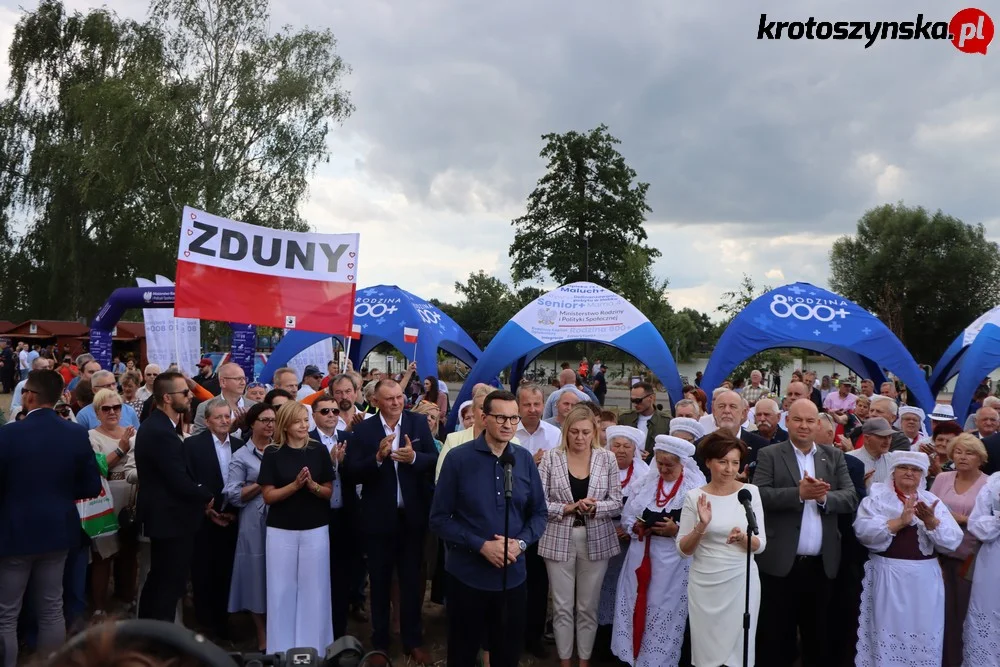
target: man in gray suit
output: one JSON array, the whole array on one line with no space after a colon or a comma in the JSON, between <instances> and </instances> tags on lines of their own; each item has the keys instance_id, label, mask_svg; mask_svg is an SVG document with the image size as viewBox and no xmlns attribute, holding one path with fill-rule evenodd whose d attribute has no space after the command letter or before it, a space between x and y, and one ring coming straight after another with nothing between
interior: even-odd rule
<instances>
[{"instance_id":1,"label":"man in gray suit","mask_svg":"<svg viewBox=\"0 0 1000 667\"><path fill-rule=\"evenodd\" d=\"M238 432L244 414L256 402L243 396L247 381L245 373L242 367L234 363L226 363L219 367L218 374L221 390L220 397L224 398L230 407L232 418L232 432ZM205 418L205 409L210 401L204 401L198 405L192 428L192 435L197 435L207 429Z\"/></svg>"},{"instance_id":2,"label":"man in gray suit","mask_svg":"<svg viewBox=\"0 0 1000 667\"><path fill-rule=\"evenodd\" d=\"M832 666L828 617L833 581L837 574L841 555L838 514L854 514L859 502L842 451L828 445L816 445L814 439L819 425L818 410L810 399L798 399L790 406L786 422L789 434L788 441L764 447L758 454L754 483L758 486L765 517L767 549L756 557L761 579L761 601L756 643L757 663L771 667L791 667L797 658L797 629L801 634L803 667Z\"/></svg>"}]
</instances>

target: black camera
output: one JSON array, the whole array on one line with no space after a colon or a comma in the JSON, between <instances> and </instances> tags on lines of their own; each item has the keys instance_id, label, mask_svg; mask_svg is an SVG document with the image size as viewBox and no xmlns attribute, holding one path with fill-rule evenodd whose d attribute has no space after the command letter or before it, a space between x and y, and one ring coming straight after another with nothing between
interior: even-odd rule
<instances>
[{"instance_id":1,"label":"black camera","mask_svg":"<svg viewBox=\"0 0 1000 667\"><path fill-rule=\"evenodd\" d=\"M359 667L367 662L372 655L380 655L385 658L385 662L391 666L388 655L380 651L376 651L366 654L359 640L349 635L340 638L328 647L323 657L313 648L294 648L284 652L271 654L249 653L230 653L229 657L237 667Z\"/></svg>"}]
</instances>

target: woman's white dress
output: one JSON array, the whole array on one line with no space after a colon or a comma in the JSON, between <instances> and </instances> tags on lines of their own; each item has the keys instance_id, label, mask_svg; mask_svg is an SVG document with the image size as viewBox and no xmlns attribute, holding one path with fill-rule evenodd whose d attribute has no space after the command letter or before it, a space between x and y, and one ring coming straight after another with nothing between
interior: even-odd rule
<instances>
[{"instance_id":1,"label":"woman's white dress","mask_svg":"<svg viewBox=\"0 0 1000 667\"><path fill-rule=\"evenodd\" d=\"M944 632L944 585L938 559L912 560L881 556L892 544L894 536L887 528L887 522L902 515L903 507L891 482L873 484L867 497L861 502L853 525L858 541L870 550L871 556L865 567L860 609L856 667L941 667ZM916 516L910 525L916 526L919 551L925 556L932 556L935 551L954 551L962 541L963 533L942 501L935 507L935 517L940 523L934 531L928 531ZM930 506L939 499L928 491L918 491L919 499Z\"/></svg>"},{"instance_id":2,"label":"woman's white dress","mask_svg":"<svg viewBox=\"0 0 1000 667\"><path fill-rule=\"evenodd\" d=\"M1000 472L991 475L985 486L978 493L974 508L969 516L968 531L981 541L982 545L976 557L970 602L963 633L963 667L994 667L1000 664L1000 538Z\"/></svg>"},{"instance_id":3,"label":"woman's white dress","mask_svg":"<svg viewBox=\"0 0 1000 667\"><path fill-rule=\"evenodd\" d=\"M627 553L627 547L623 547L620 553L609 560L607 569L602 583L601 594L598 609L598 624L602 626L612 625L615 617L619 576ZM641 486L650 470L649 466L637 456L633 463L633 472L626 485L622 487L623 503L625 503L632 493ZM628 471L619 470L620 481L624 483ZM621 517L613 517L613 522L616 528L621 524Z\"/></svg>"},{"instance_id":4,"label":"woman's white dress","mask_svg":"<svg viewBox=\"0 0 1000 667\"><path fill-rule=\"evenodd\" d=\"M744 547L726 542L733 527L747 531L746 512L737 499L738 492L725 496L710 495L699 488L688 492L685 498L677 541L678 547L682 538L692 531L697 521L697 501L703 493L712 504L712 519L692 557L688 580L688 604L692 645L692 662L695 667L741 666L743 649L743 618L746 589L746 552ZM750 600L749 665L755 665L755 647L756 627L760 602L760 583L756 561L751 557ZM758 488L751 484L743 484L750 492L759 530L759 547L754 553L761 553L766 547L764 516Z\"/></svg>"},{"instance_id":5,"label":"woman's white dress","mask_svg":"<svg viewBox=\"0 0 1000 667\"><path fill-rule=\"evenodd\" d=\"M642 542L632 533L633 526L647 508L655 512L666 511L671 512L682 508L687 492L705 484L704 476L695 467L695 475L687 469L677 493L663 508L657 507L655 497L660 476L657 468L652 468L634 488L621 516L621 525L632 537L624 557L624 562L618 582L616 597L617 602L611 644L612 652L622 661L634 667L675 667L679 663L688 613L687 593L689 560L680 556L674 538L649 535ZM646 619L638 658L634 658L633 624L638 592L637 570L643 562L647 540L649 544L652 571L647 590ZM664 484L669 489L672 481Z\"/></svg>"}]
</instances>

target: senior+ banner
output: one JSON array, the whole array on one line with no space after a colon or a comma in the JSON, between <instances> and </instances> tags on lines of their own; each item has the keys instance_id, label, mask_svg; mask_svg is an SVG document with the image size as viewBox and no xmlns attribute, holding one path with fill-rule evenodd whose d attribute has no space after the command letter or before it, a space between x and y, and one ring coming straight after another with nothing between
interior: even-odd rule
<instances>
[{"instance_id":1,"label":"senior+ banner","mask_svg":"<svg viewBox=\"0 0 1000 667\"><path fill-rule=\"evenodd\" d=\"M358 261L359 234L302 233L266 228L226 219L186 207L182 219L176 277L175 314L179 317L245 322L259 325L343 335L351 333Z\"/></svg>"}]
</instances>

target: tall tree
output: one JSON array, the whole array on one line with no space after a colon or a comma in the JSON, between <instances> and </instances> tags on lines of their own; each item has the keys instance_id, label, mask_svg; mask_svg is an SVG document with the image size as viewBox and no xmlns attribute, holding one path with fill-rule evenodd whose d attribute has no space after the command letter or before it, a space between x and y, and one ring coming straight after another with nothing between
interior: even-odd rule
<instances>
[{"instance_id":1,"label":"tall tree","mask_svg":"<svg viewBox=\"0 0 1000 667\"><path fill-rule=\"evenodd\" d=\"M725 318L719 326L720 335L736 316L748 306L755 299L770 291L772 287L765 285L758 287L751 276L744 274L739 288L723 293L717 311L723 314ZM750 357L742 362L730 373L729 380L734 381L741 379L749 380L750 373L756 369L764 373L780 371L791 358L788 353L773 349L761 352ZM705 388L709 393L713 388Z\"/></svg>"},{"instance_id":2,"label":"tall tree","mask_svg":"<svg viewBox=\"0 0 1000 667\"><path fill-rule=\"evenodd\" d=\"M68 14L59 0L42 0L37 9L20 18L10 50L11 75L8 97L0 105L0 309L11 317L89 318L113 288L131 284L135 275L173 274L180 212L186 203L256 224L305 229L297 213L311 171L327 154L325 138L330 124L346 118L352 107L338 84L346 70L329 31L268 34L267 2L263 0L156 0L147 23L122 20L107 10Z\"/></svg>"},{"instance_id":3,"label":"tall tree","mask_svg":"<svg viewBox=\"0 0 1000 667\"><path fill-rule=\"evenodd\" d=\"M560 284L586 280L615 290L624 251L637 247L644 252L648 265L661 253L643 244L647 238L643 225L646 213L651 211L646 202L648 183L636 182L636 172L628 166L616 147L621 142L609 134L604 124L586 133L547 134L542 137L547 143L539 155L548 161L547 171L529 197L526 214L514 220L515 239L510 249L512 260L512 276L516 284L547 274Z\"/></svg>"},{"instance_id":4,"label":"tall tree","mask_svg":"<svg viewBox=\"0 0 1000 667\"><path fill-rule=\"evenodd\" d=\"M1000 302L1000 251L997 244L987 240L983 226L967 224L938 210L932 214L922 207L908 207L901 203L870 208L859 220L855 236L843 236L835 242L830 253L832 288L875 314L897 335L918 362L933 364L959 332L981 314Z\"/></svg>"}]
</instances>

